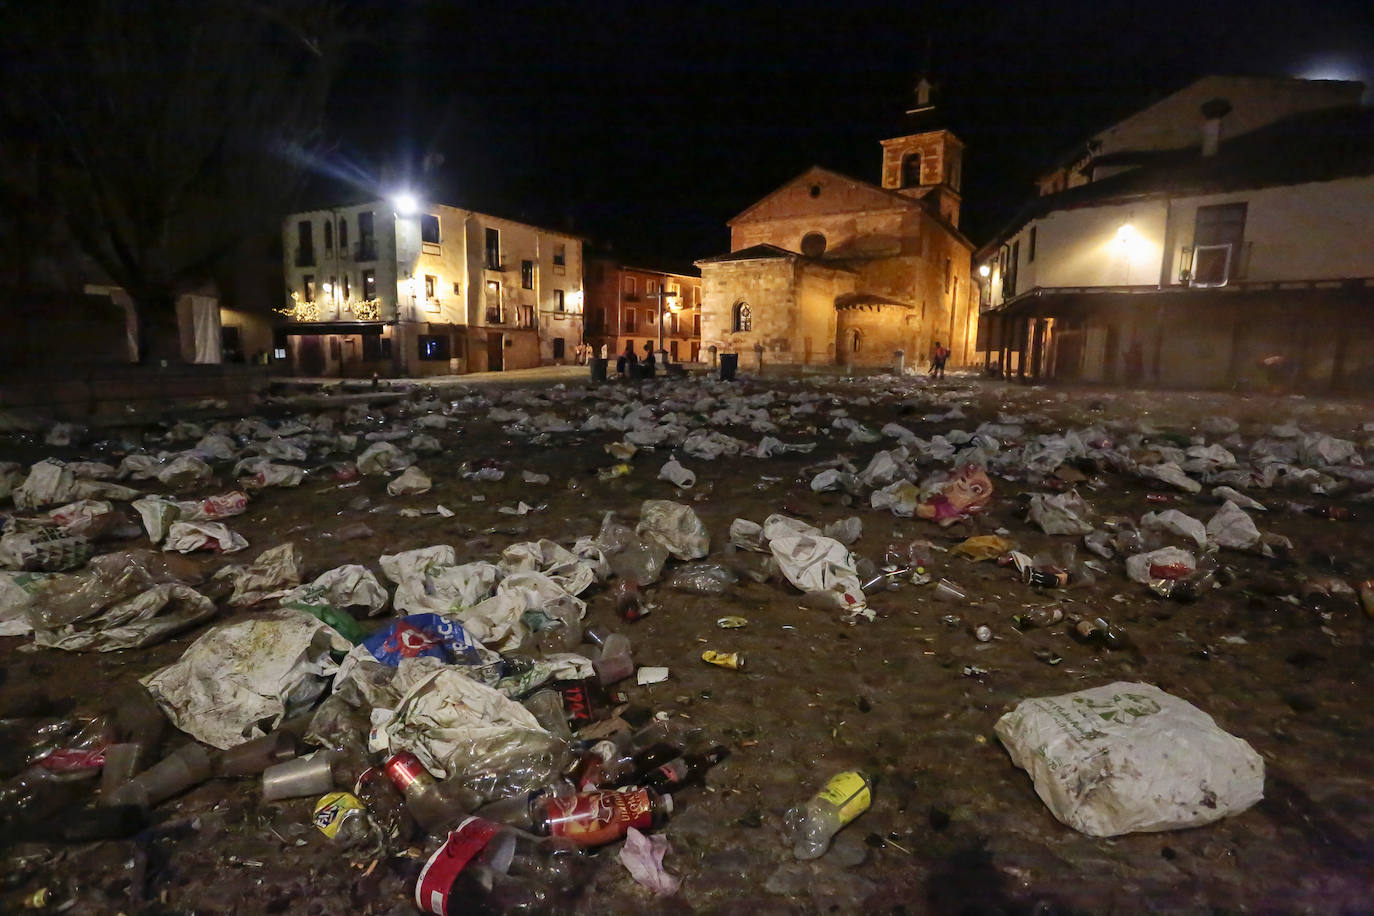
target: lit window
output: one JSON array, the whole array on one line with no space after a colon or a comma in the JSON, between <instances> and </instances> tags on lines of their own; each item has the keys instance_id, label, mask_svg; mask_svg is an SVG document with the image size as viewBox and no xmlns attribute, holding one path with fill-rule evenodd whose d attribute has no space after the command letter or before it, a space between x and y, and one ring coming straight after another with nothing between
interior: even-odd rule
<instances>
[{"instance_id":1,"label":"lit window","mask_svg":"<svg viewBox=\"0 0 1374 916\"><path fill-rule=\"evenodd\" d=\"M371 300L376 298L376 273L374 269L368 269L363 271L363 298L366 300Z\"/></svg>"},{"instance_id":2,"label":"lit window","mask_svg":"<svg viewBox=\"0 0 1374 916\"><path fill-rule=\"evenodd\" d=\"M304 301L309 302L313 302L315 298L315 276L307 274L303 276Z\"/></svg>"},{"instance_id":3,"label":"lit window","mask_svg":"<svg viewBox=\"0 0 1374 916\"><path fill-rule=\"evenodd\" d=\"M425 295L427 299L431 299L435 298L436 294L437 278L430 275L425 275L424 279Z\"/></svg>"},{"instance_id":4,"label":"lit window","mask_svg":"<svg viewBox=\"0 0 1374 916\"><path fill-rule=\"evenodd\" d=\"M521 260L521 283L523 289L534 289L534 262L531 260Z\"/></svg>"},{"instance_id":5,"label":"lit window","mask_svg":"<svg viewBox=\"0 0 1374 916\"><path fill-rule=\"evenodd\" d=\"M732 328L733 332L744 332L751 331L752 325L751 309L747 302L740 301L734 306Z\"/></svg>"}]
</instances>

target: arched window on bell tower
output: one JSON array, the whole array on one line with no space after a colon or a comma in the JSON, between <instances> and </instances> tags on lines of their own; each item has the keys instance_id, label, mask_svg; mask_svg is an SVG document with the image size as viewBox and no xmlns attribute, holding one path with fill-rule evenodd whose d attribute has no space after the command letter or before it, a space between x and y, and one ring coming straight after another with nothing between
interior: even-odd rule
<instances>
[{"instance_id":1,"label":"arched window on bell tower","mask_svg":"<svg viewBox=\"0 0 1374 916\"><path fill-rule=\"evenodd\" d=\"M922 157L919 151L906 154L903 158L901 168L901 188L919 187L922 183L921 177L922 167Z\"/></svg>"}]
</instances>

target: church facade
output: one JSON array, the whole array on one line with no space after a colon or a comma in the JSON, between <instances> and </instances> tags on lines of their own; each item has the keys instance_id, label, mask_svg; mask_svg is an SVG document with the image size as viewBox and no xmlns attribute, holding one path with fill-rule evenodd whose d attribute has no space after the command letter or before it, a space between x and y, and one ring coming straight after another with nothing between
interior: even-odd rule
<instances>
[{"instance_id":1,"label":"church facade","mask_svg":"<svg viewBox=\"0 0 1374 916\"><path fill-rule=\"evenodd\" d=\"M900 349L908 366L926 364L937 341L951 351L950 367L972 362L977 333L977 293L970 282L972 244L958 230L962 157L962 143L948 130L928 130L882 141L881 186L814 166L731 219L731 253L696 262L702 273L701 347L738 355L747 367L757 355L768 365L863 367L891 366Z\"/></svg>"}]
</instances>

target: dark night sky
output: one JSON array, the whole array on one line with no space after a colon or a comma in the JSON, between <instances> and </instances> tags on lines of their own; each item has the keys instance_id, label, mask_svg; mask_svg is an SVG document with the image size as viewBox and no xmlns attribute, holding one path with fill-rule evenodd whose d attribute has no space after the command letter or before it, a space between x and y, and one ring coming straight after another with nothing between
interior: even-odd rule
<instances>
[{"instance_id":1,"label":"dark night sky","mask_svg":"<svg viewBox=\"0 0 1374 916\"><path fill-rule=\"evenodd\" d=\"M607 2L559 3L516 0L487 4L404 0L368 5L371 39L357 49L338 87L333 125L339 136L338 159L375 178L385 165L424 196L519 219L568 227L637 261L678 267L728 249L727 219L814 163L876 183L880 139L895 135L929 42L931 70L943 86L946 123L966 141L964 230L977 242L984 240L1024 197L1038 168L1092 131L1205 73L1333 76L1374 81L1374 5L1367 0L1216 2L1008 2L998 5L947 2ZM419 165L433 151L443 155L443 164L422 177Z\"/></svg>"}]
</instances>

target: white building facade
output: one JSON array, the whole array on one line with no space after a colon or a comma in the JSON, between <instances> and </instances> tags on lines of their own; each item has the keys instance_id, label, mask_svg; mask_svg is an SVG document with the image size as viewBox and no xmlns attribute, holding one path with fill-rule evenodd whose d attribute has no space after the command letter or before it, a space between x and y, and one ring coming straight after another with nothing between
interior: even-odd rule
<instances>
[{"instance_id":1,"label":"white building facade","mask_svg":"<svg viewBox=\"0 0 1374 916\"><path fill-rule=\"evenodd\" d=\"M1106 177L1101 166L1087 166L1088 180L1063 188L1063 176L1041 181L1042 191L1002 233L975 255L983 317L980 345L988 365L1019 376L1196 387L1254 387L1274 384L1306 388L1346 388L1374 375L1374 352L1369 333L1350 334L1352 328L1374 330L1374 247L1369 244L1374 197L1370 110L1342 103L1352 95L1347 83L1329 92L1335 103L1321 108L1312 89L1287 87L1273 107L1283 115L1265 123L1251 112L1243 133L1229 135L1230 99L1208 99L1191 114L1192 147L1135 151L1138 164L1124 168L1131 150L1112 150ZM1177 126L1148 131L1137 115L1127 121L1138 135L1175 141L1184 134ZM1181 109L1163 101L1158 107L1177 118ZM1290 100L1301 99L1307 107L1294 112ZM1195 101L1196 85L1180 93Z\"/></svg>"},{"instance_id":2,"label":"white building facade","mask_svg":"<svg viewBox=\"0 0 1374 916\"><path fill-rule=\"evenodd\" d=\"M288 358L296 374L311 376L420 376L522 368L569 362L583 337L582 242L577 236L442 204L402 210L391 200L372 201L293 214L283 221L285 291L277 335L277 356Z\"/></svg>"}]
</instances>

